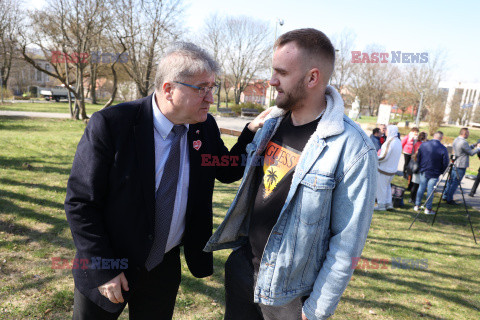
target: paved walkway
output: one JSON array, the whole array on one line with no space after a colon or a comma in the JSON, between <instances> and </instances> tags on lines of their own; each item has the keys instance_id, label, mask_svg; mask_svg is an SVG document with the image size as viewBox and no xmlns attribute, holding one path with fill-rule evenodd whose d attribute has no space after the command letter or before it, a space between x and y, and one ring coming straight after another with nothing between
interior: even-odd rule
<instances>
[{"instance_id":1,"label":"paved walkway","mask_svg":"<svg viewBox=\"0 0 480 320\"><path fill-rule=\"evenodd\" d=\"M0 111L0 116L22 117L41 118L70 118L69 113L55 113L35 112L13 111ZM219 127L231 130L242 131L246 124L254 118L226 117L216 116L215 118ZM466 204L471 206L480 211L480 187L475 197L472 197L467 196L473 185L474 180L464 178L461 184L464 192ZM453 198L458 202L462 203L462 196L460 192L460 186ZM402 174L404 159L402 154L398 168L399 172L397 174ZM444 183L443 182L439 185L443 188ZM408 197L404 200L408 201ZM371 133L367 132L368 136Z\"/></svg>"}]
</instances>

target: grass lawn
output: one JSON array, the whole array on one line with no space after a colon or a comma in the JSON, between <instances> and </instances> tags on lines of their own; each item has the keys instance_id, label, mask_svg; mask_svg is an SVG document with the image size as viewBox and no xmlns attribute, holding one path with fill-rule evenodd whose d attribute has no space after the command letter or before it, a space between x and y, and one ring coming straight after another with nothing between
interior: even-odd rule
<instances>
[{"instance_id":1,"label":"grass lawn","mask_svg":"<svg viewBox=\"0 0 480 320\"><path fill-rule=\"evenodd\" d=\"M0 118L0 244L0 319L71 319L73 299L73 280L70 270L52 269L52 258L73 259L74 248L63 208L66 183L76 146L85 126L82 121L35 119ZM428 319L480 319L479 245L475 245L461 208L444 205L441 209L434 226L427 224L432 217L421 215L411 230L407 230L414 217L411 204L404 208L388 212L375 212L366 246L362 256L366 259L387 259L386 268L357 269L332 319L417 319L421 317ZM223 265L230 251L224 250L214 254L215 274L205 279L197 279L190 275L183 260L183 278L177 301L174 320L222 319L225 304L223 282L224 276ZM214 196L214 228L218 226L233 198L239 183L231 185L217 183ZM428 259L428 269L397 269L391 265L392 257L411 259ZM477 237L480 237L480 214L472 209L472 220ZM230 137L224 137L227 144L232 146L234 139ZM396 177L394 183L402 185L404 180ZM126 311L120 319L128 319Z\"/></svg>"},{"instance_id":2,"label":"grass lawn","mask_svg":"<svg viewBox=\"0 0 480 320\"><path fill-rule=\"evenodd\" d=\"M70 113L69 105L68 102L61 101L61 102L32 103L30 102L21 102L0 104L0 111L15 111L38 112L61 113ZM86 103L86 111L89 115L103 108L103 104L96 104Z\"/></svg>"}]
</instances>

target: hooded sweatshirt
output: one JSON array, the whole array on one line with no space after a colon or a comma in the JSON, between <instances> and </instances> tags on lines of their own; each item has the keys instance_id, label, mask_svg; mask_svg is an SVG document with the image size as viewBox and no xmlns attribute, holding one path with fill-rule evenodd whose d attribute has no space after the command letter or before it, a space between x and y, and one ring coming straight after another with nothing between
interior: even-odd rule
<instances>
[{"instance_id":1,"label":"hooded sweatshirt","mask_svg":"<svg viewBox=\"0 0 480 320\"><path fill-rule=\"evenodd\" d=\"M379 152L378 158L379 166L379 172L382 173L392 175L397 172L398 164L401 156L402 150L402 145L400 140L398 137L398 127L394 125L389 125L387 128L387 138L385 142L382 146Z\"/></svg>"}]
</instances>

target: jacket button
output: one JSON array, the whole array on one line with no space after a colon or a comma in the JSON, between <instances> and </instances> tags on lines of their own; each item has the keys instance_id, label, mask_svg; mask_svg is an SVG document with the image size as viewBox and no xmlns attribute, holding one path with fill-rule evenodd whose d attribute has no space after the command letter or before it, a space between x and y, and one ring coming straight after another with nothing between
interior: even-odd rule
<instances>
[{"instance_id":1,"label":"jacket button","mask_svg":"<svg viewBox=\"0 0 480 320\"><path fill-rule=\"evenodd\" d=\"M149 234L148 237L149 240L153 240L153 235L151 234Z\"/></svg>"}]
</instances>

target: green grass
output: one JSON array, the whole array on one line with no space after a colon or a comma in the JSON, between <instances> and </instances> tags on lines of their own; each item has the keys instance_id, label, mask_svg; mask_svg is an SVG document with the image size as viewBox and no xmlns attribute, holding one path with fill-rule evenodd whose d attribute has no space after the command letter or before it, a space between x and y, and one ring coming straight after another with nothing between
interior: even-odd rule
<instances>
[{"instance_id":1,"label":"green grass","mask_svg":"<svg viewBox=\"0 0 480 320\"><path fill-rule=\"evenodd\" d=\"M69 106L68 102L62 102L54 102L38 103L26 102L10 103L0 104L0 111L14 111L37 112L62 113L70 113ZM102 101L101 103L97 104L86 103L86 110L89 115L101 109L106 101ZM210 108L210 113L215 114L217 113L217 109L216 104L212 104ZM114 105L123 102L121 101L115 101Z\"/></svg>"},{"instance_id":2,"label":"green grass","mask_svg":"<svg viewBox=\"0 0 480 320\"><path fill-rule=\"evenodd\" d=\"M10 103L0 104L0 111L15 111L38 112L61 113L70 113L69 105L68 102L65 102L56 102L36 103L26 102ZM103 104L96 104L86 103L86 111L89 115L99 110L103 107ZM115 103L121 103L117 102Z\"/></svg>"},{"instance_id":3,"label":"green grass","mask_svg":"<svg viewBox=\"0 0 480 320\"><path fill-rule=\"evenodd\" d=\"M53 257L73 259L74 247L63 208L66 183L76 147L85 126L82 121L0 118L0 319L70 319L72 314L73 294L73 281L70 270L51 269ZM462 208L442 205L434 227L430 225L431 217L422 215L411 230L407 230L414 217L411 204L404 208L386 212L375 212L366 246L362 256L366 259L389 259L399 257L414 259L428 259L428 270L411 270L393 269L389 263L386 269L357 269L332 319L480 319L480 283L478 267L480 263L479 245L475 245ZM231 250L222 250L214 254L214 275L205 279L197 279L190 275L183 259L182 282L178 296L174 319L190 320L199 319L205 320L222 319L225 305L224 290L224 263ZM214 228L218 227L238 188L238 182L232 185L217 183L214 196ZM477 237L480 237L480 214L472 209L472 220ZM235 139L231 137L224 137L227 145L232 145ZM405 182L397 177L394 182L401 185ZM120 319L129 319L125 311Z\"/></svg>"}]
</instances>

